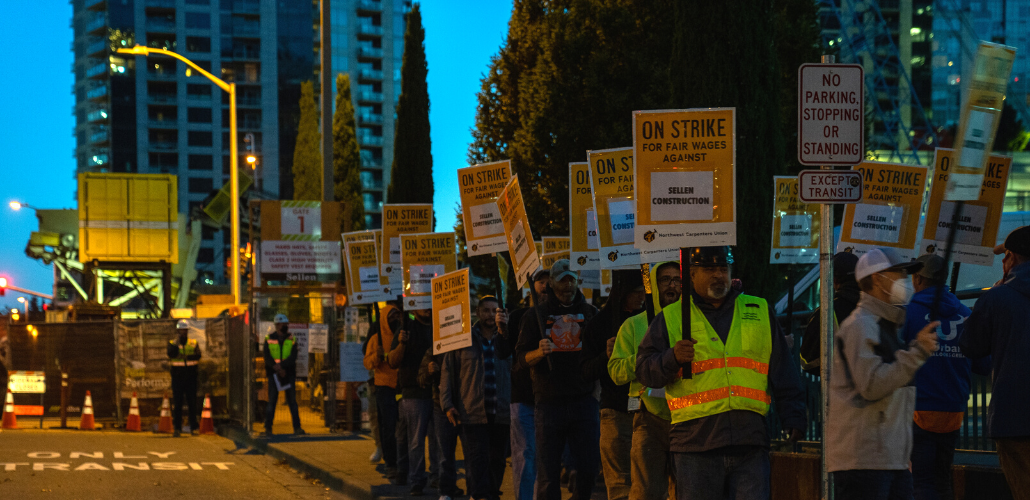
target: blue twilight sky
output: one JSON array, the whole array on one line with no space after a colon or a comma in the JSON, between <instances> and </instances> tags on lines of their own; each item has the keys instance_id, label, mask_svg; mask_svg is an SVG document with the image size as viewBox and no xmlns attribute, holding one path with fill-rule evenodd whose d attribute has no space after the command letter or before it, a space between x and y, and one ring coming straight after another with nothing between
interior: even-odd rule
<instances>
[{"instance_id":1,"label":"blue twilight sky","mask_svg":"<svg viewBox=\"0 0 1030 500\"><path fill-rule=\"evenodd\" d=\"M0 117L0 216L0 275L9 279L11 284L50 294L53 270L23 254L30 233L39 227L32 210L13 211L6 205L14 199L43 208L76 208L73 151L73 98L71 6L67 0L0 1L0 18L7 19L6 29L0 30L0 62ZM438 229L447 230L454 224L453 209L458 201L455 170L464 166L474 118L479 81L504 38L511 9L511 0L429 0L422 3L429 71L428 83L431 102L431 120ZM16 293L10 292L0 300L0 307L7 309L19 306Z\"/></svg>"}]
</instances>

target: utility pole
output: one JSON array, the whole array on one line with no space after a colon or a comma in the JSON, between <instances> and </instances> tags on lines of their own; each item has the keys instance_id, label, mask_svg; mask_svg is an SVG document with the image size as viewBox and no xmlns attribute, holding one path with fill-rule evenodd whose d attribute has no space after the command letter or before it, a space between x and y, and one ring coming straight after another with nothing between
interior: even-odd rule
<instances>
[{"instance_id":1,"label":"utility pole","mask_svg":"<svg viewBox=\"0 0 1030 500\"><path fill-rule=\"evenodd\" d=\"M330 0L320 0L320 35L321 39L320 52L320 61L321 135L321 147L323 162L323 200L327 202L334 201L333 157L332 142L332 113L333 85L331 55L331 46Z\"/></svg>"}]
</instances>

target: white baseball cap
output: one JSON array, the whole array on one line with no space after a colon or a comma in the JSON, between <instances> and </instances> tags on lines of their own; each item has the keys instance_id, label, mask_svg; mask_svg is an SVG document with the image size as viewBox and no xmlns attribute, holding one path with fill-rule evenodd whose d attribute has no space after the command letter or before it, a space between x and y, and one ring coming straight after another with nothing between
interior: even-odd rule
<instances>
[{"instance_id":1,"label":"white baseball cap","mask_svg":"<svg viewBox=\"0 0 1030 500\"><path fill-rule=\"evenodd\" d=\"M860 257L854 271L856 280L860 281L864 278L873 274L884 271L902 271L910 274L919 271L922 267L924 263L917 261L907 261L895 250L891 248L875 248L868 251Z\"/></svg>"}]
</instances>

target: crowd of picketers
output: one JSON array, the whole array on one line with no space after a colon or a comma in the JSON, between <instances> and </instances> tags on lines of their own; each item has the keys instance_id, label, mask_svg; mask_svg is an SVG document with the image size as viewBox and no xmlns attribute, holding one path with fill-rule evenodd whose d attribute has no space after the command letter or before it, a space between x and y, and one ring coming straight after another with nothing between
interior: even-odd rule
<instances>
[{"instance_id":1,"label":"crowd of picketers","mask_svg":"<svg viewBox=\"0 0 1030 500\"><path fill-rule=\"evenodd\" d=\"M650 265L648 294L640 270L614 271L611 292L600 311L586 301L567 259L531 276L538 305L506 311L494 296L479 297L471 346L434 356L431 310L401 311L394 303L384 306L366 342L364 364L373 374L369 394L372 432L379 447L371 458L394 484L409 486L411 495L438 494L441 500L467 495L474 500L498 500L510 456L514 500L559 500L565 487L575 499L590 499L600 475L609 500L770 499L770 441L796 442L808 425L801 369L818 373L818 313L801 340L801 367L792 355L793 335L783 331L768 301L744 293L732 274L734 258L730 246L690 249L688 287L682 282L679 261ZM1013 231L995 253L1004 253L1004 277L969 310L946 286L948 267L942 258L928 254L910 262L890 248L834 256L835 334L826 437L826 463L838 499L911 499L953 498L951 466L969 395L971 373L991 373L993 392L986 424L1014 497L1030 499L1030 263L1030 226ZM467 492L458 487L455 455L460 436ZM765 419L774 404L783 434L771 435ZM687 319L680 302L684 289L692 298Z\"/></svg>"}]
</instances>

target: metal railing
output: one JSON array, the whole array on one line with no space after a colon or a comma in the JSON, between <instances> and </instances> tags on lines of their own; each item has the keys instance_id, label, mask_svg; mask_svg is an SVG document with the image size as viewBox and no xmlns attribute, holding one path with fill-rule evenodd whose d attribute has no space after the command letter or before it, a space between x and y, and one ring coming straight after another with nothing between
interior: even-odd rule
<instances>
[{"instance_id":1,"label":"metal railing","mask_svg":"<svg viewBox=\"0 0 1030 500\"><path fill-rule=\"evenodd\" d=\"M384 76L383 71L379 70L367 69L361 69L359 74L359 78L365 80L383 80Z\"/></svg>"},{"instance_id":2,"label":"metal railing","mask_svg":"<svg viewBox=\"0 0 1030 500\"><path fill-rule=\"evenodd\" d=\"M358 56L365 58L383 58L383 49L379 48L360 46L358 50Z\"/></svg>"}]
</instances>

